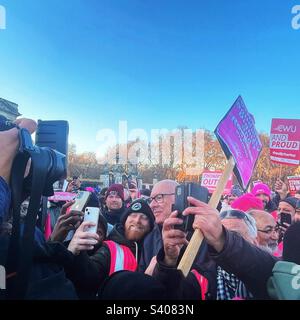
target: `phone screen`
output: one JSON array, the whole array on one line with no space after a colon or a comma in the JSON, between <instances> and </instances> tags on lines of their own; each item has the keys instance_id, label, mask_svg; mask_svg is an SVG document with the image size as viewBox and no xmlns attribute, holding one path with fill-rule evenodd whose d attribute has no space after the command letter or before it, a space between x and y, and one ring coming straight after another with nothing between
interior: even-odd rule
<instances>
[{"instance_id":1,"label":"phone screen","mask_svg":"<svg viewBox=\"0 0 300 320\"><path fill-rule=\"evenodd\" d=\"M280 213L280 224L283 225L283 223L291 224L292 223L291 219L291 215L287 213Z\"/></svg>"}]
</instances>

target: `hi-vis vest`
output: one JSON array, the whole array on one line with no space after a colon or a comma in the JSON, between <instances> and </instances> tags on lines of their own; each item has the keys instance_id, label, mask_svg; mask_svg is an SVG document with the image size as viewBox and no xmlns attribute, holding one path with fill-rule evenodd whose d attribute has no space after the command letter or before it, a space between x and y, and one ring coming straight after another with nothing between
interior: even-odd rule
<instances>
[{"instance_id":1,"label":"hi-vis vest","mask_svg":"<svg viewBox=\"0 0 300 320\"><path fill-rule=\"evenodd\" d=\"M110 275L115 272L123 270L132 271L136 271L137 267L137 262L135 257L129 248L123 245L120 245L113 241L104 241L104 242L107 246L109 248L111 259L109 275Z\"/></svg>"},{"instance_id":2,"label":"hi-vis vest","mask_svg":"<svg viewBox=\"0 0 300 320\"><path fill-rule=\"evenodd\" d=\"M208 288L208 280L202 275L194 269L190 271L194 274L201 289L201 294L202 300L206 300L206 295Z\"/></svg>"}]
</instances>

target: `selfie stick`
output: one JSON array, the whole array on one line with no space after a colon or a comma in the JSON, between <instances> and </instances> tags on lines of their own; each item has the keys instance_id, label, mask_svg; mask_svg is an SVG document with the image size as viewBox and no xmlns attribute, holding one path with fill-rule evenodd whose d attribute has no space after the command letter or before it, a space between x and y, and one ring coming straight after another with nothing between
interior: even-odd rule
<instances>
[{"instance_id":1,"label":"selfie stick","mask_svg":"<svg viewBox=\"0 0 300 320\"><path fill-rule=\"evenodd\" d=\"M202 232L197 228L194 232L192 237L188 245L178 266L178 269L182 271L185 277L187 276L190 270L196 256L203 240L203 236ZM208 204L213 208L217 208L219 202L228 180L233 171L235 164L233 157L231 156L228 161L225 168L223 173L218 182L216 189L213 194Z\"/></svg>"}]
</instances>

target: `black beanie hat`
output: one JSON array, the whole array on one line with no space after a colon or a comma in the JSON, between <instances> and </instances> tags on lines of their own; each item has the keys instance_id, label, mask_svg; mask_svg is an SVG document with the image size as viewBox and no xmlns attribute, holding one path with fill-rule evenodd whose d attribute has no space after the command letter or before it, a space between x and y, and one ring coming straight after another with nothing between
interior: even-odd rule
<instances>
[{"instance_id":1,"label":"black beanie hat","mask_svg":"<svg viewBox=\"0 0 300 320\"><path fill-rule=\"evenodd\" d=\"M98 298L102 300L161 300L166 299L166 291L164 286L157 280L151 276L143 273L138 272L124 271L125 270L113 273L110 277L107 278L101 287L98 294Z\"/></svg>"},{"instance_id":2,"label":"black beanie hat","mask_svg":"<svg viewBox=\"0 0 300 320\"><path fill-rule=\"evenodd\" d=\"M127 208L121 217L120 221L123 226L125 226L125 223L128 216L132 213L137 213L137 212L145 214L148 218L150 223L150 226L151 230L152 230L154 226L155 218L152 211L147 202L143 199L137 199L131 203L130 207Z\"/></svg>"},{"instance_id":3,"label":"black beanie hat","mask_svg":"<svg viewBox=\"0 0 300 320\"><path fill-rule=\"evenodd\" d=\"M293 262L300 265L300 246L299 248L300 240L300 222L296 222L291 225L287 230L284 235L283 244L283 255L282 257L284 261Z\"/></svg>"},{"instance_id":4,"label":"black beanie hat","mask_svg":"<svg viewBox=\"0 0 300 320\"><path fill-rule=\"evenodd\" d=\"M122 184L112 184L107 190L105 195L105 199L107 198L110 193L110 192L115 191L122 200L123 202L124 200L124 188Z\"/></svg>"},{"instance_id":5,"label":"black beanie hat","mask_svg":"<svg viewBox=\"0 0 300 320\"><path fill-rule=\"evenodd\" d=\"M292 206L295 210L297 206L297 203L298 199L294 197L288 197L284 199L279 202L285 202Z\"/></svg>"}]
</instances>

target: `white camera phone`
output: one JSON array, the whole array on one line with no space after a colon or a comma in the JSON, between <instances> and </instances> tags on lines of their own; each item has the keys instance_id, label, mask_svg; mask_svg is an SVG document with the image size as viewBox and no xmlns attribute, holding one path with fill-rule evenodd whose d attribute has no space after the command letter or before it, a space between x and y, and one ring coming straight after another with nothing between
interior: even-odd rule
<instances>
[{"instance_id":1,"label":"white camera phone","mask_svg":"<svg viewBox=\"0 0 300 320\"><path fill-rule=\"evenodd\" d=\"M84 220L83 221L93 222L96 225L90 227L85 230L86 232L97 233L98 219L99 219L100 209L96 207L86 207L84 216Z\"/></svg>"}]
</instances>

